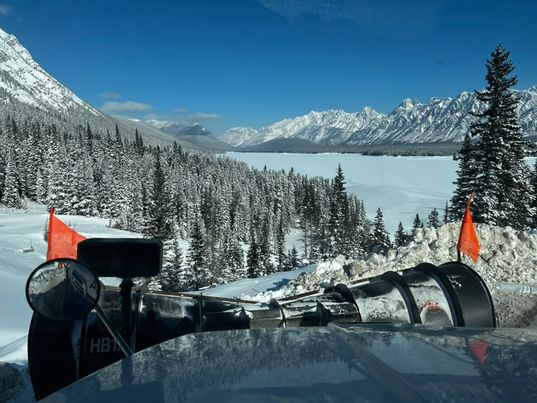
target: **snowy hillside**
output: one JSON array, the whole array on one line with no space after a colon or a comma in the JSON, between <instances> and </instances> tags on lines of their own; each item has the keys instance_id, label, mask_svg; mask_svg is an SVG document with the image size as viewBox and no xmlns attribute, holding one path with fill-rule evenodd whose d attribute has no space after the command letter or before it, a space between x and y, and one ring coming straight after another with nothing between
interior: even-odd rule
<instances>
[{"instance_id":1,"label":"snowy hillside","mask_svg":"<svg viewBox=\"0 0 537 403\"><path fill-rule=\"evenodd\" d=\"M359 112L351 113L340 110L331 110L319 112L313 111L303 116L283 120L259 129L237 127L230 129L224 134L223 139L234 146L250 146L263 143L280 138L292 138L305 140L324 145L364 145L390 143L458 142L462 140L474 119L468 112L480 111L482 107L477 100L474 93L464 92L455 98L434 98L423 104L419 102L406 99L389 114L382 114L368 107ZM529 136L537 134L537 86L519 92L521 99L519 113L524 134Z\"/></svg>"},{"instance_id":2,"label":"snowy hillside","mask_svg":"<svg viewBox=\"0 0 537 403\"><path fill-rule=\"evenodd\" d=\"M82 108L94 115L98 115L101 113L83 101L52 77L35 62L28 51L20 44L15 36L8 34L0 29L0 88L10 96L22 103L28 104L46 110L52 110L60 113L64 113ZM5 104L10 101L4 95L2 100Z\"/></svg>"}]
</instances>

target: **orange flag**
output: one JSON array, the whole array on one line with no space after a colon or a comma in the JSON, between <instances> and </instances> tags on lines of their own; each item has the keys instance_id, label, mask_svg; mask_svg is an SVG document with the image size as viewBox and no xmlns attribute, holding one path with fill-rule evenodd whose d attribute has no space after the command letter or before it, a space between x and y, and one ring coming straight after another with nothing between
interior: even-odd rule
<instances>
[{"instance_id":1,"label":"orange flag","mask_svg":"<svg viewBox=\"0 0 537 403\"><path fill-rule=\"evenodd\" d=\"M475 230L473 223L472 216L470 210L470 206L473 199L474 193L472 192L468 201L466 209L464 215L457 246L457 249L459 253L459 261L460 259L460 253L463 253L468 256L471 257L474 262L477 262L479 253L480 247Z\"/></svg>"},{"instance_id":2,"label":"orange flag","mask_svg":"<svg viewBox=\"0 0 537 403\"><path fill-rule=\"evenodd\" d=\"M86 239L86 238L69 227L58 218L54 216L54 209L51 207L48 229L48 239L47 260L50 260L58 258L71 258L76 259L77 255L77 247L78 243Z\"/></svg>"},{"instance_id":3,"label":"orange flag","mask_svg":"<svg viewBox=\"0 0 537 403\"><path fill-rule=\"evenodd\" d=\"M477 339L467 340L467 344L468 348L481 367L483 367L486 361L489 344L486 339Z\"/></svg>"}]
</instances>

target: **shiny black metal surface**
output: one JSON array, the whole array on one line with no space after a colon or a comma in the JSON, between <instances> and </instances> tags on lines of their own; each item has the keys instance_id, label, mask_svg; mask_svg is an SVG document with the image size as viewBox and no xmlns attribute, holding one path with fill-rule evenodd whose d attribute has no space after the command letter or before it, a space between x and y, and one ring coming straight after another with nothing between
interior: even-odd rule
<instances>
[{"instance_id":1,"label":"shiny black metal surface","mask_svg":"<svg viewBox=\"0 0 537 403\"><path fill-rule=\"evenodd\" d=\"M132 403L153 401L174 402L273 402L279 401L336 402L362 401L379 402L479 402L502 401L533 402L537 400L537 329L480 329L393 324L366 324L332 325L326 327L244 330L191 334L174 339L145 350L110 366L50 396L45 402L62 401L92 402L103 401L128 401Z\"/></svg>"}]
</instances>

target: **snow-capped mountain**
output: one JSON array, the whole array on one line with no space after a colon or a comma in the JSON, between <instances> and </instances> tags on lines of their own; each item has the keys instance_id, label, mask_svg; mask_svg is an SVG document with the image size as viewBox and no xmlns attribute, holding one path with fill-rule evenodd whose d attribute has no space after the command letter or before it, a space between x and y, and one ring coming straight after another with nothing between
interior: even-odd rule
<instances>
[{"instance_id":1,"label":"snow-capped mountain","mask_svg":"<svg viewBox=\"0 0 537 403\"><path fill-rule=\"evenodd\" d=\"M59 113L70 113L82 109L96 116L103 114L82 100L51 76L35 62L28 51L20 44L15 36L8 34L0 29L0 85L1 93L0 102L7 103L13 99L21 103L36 107L46 111L53 111Z\"/></svg>"},{"instance_id":2,"label":"snow-capped mountain","mask_svg":"<svg viewBox=\"0 0 537 403\"><path fill-rule=\"evenodd\" d=\"M147 120L145 123L171 136L178 141L182 141L187 142L201 149L215 151L229 151L233 149L233 147L216 136L209 130L199 123L183 124L178 122L158 120Z\"/></svg>"},{"instance_id":3,"label":"snow-capped mountain","mask_svg":"<svg viewBox=\"0 0 537 403\"><path fill-rule=\"evenodd\" d=\"M204 135L208 136L213 134L209 130L199 123L187 124L181 124L177 122L164 121L160 120L150 119L152 120L146 120L146 123L164 132L174 135Z\"/></svg>"},{"instance_id":4,"label":"snow-capped mountain","mask_svg":"<svg viewBox=\"0 0 537 403\"><path fill-rule=\"evenodd\" d=\"M461 141L475 119L469 112L481 111L483 107L476 98L474 93L464 92L455 98L433 98L425 104L407 98L389 114L382 114L368 107L359 112L351 113L340 110L331 110L320 112L313 111L303 116L283 120L259 129L237 127L229 130L224 134L223 139L234 146L251 146L278 139L300 139L323 145L360 145L406 143L452 142ZM537 135L537 85L525 91L519 91L521 99L519 113L524 134L528 136Z\"/></svg>"}]
</instances>

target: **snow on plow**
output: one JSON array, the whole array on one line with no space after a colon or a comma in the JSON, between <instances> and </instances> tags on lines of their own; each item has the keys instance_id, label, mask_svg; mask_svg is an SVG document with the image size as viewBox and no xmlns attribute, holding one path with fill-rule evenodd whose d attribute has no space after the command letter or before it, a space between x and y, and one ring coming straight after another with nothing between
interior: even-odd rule
<instances>
[{"instance_id":1,"label":"snow on plow","mask_svg":"<svg viewBox=\"0 0 537 403\"><path fill-rule=\"evenodd\" d=\"M27 287L27 298L34 312L29 331L28 348L30 372L36 397L40 399L128 355L185 334L202 332L243 329L309 327L325 326L331 323L401 323L446 326L496 327L493 303L486 285L475 271L462 263L448 263L438 266L426 263L397 272L389 272L348 285L339 284L318 293L310 293L267 303L262 303L204 296L200 294L175 294L156 292L145 292L141 287L133 287L132 278L155 275L159 271L162 259L161 244L157 241L139 240L108 240L90 239L79 244L78 260L67 259L49 262L38 267L30 277ZM98 277L117 276L123 279L120 288L102 286ZM51 371L50 362L55 362L55 371Z\"/></svg>"}]
</instances>

